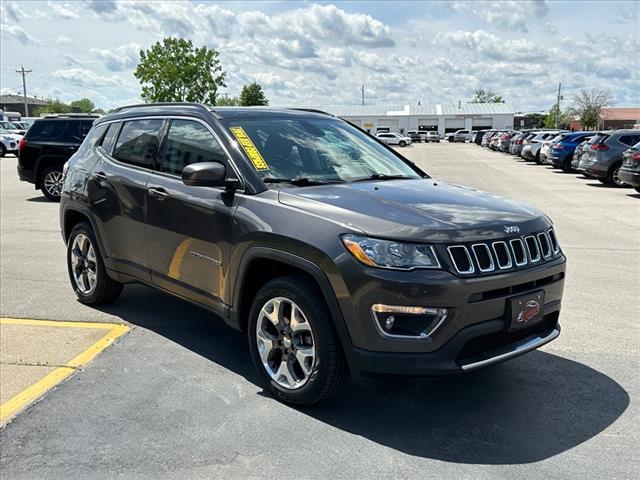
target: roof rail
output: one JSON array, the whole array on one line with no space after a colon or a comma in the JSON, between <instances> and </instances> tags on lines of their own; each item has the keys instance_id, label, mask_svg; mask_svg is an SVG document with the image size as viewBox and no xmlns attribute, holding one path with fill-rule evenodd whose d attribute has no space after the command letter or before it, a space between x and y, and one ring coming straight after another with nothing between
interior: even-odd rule
<instances>
[{"instance_id":1,"label":"roof rail","mask_svg":"<svg viewBox=\"0 0 640 480\"><path fill-rule=\"evenodd\" d=\"M99 118L100 116L99 114L83 113L54 113L50 114L46 114L39 118Z\"/></svg>"},{"instance_id":2,"label":"roof rail","mask_svg":"<svg viewBox=\"0 0 640 480\"><path fill-rule=\"evenodd\" d=\"M135 104L118 107L112 110L110 113L114 113L122 111L127 109L138 108L152 107L161 106L185 106L196 107L202 111L208 113L210 112L209 108L200 103L190 102L159 102L155 103L149 103Z\"/></svg>"},{"instance_id":3,"label":"roof rail","mask_svg":"<svg viewBox=\"0 0 640 480\"><path fill-rule=\"evenodd\" d=\"M319 109L307 108L291 107L290 110L303 111L314 113L323 114L329 116L336 116L332 114Z\"/></svg>"}]
</instances>

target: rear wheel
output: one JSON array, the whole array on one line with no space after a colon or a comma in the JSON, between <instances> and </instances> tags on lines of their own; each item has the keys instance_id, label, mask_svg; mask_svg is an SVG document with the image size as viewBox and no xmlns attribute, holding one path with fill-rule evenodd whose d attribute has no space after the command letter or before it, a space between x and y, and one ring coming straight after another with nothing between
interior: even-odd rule
<instances>
[{"instance_id":1,"label":"rear wheel","mask_svg":"<svg viewBox=\"0 0 640 480\"><path fill-rule=\"evenodd\" d=\"M1 143L0 144L0 158L5 156L6 154L6 150L5 146Z\"/></svg>"},{"instance_id":2,"label":"rear wheel","mask_svg":"<svg viewBox=\"0 0 640 480\"><path fill-rule=\"evenodd\" d=\"M640 186L635 186L634 188L636 192L640 193Z\"/></svg>"},{"instance_id":3,"label":"rear wheel","mask_svg":"<svg viewBox=\"0 0 640 480\"><path fill-rule=\"evenodd\" d=\"M68 240L67 257L68 271L72 286L79 301L89 305L95 305L109 303L115 300L120 294L123 288L123 284L112 279L108 276L98 247L94 232L88 223L79 223L72 230Z\"/></svg>"},{"instance_id":4,"label":"rear wheel","mask_svg":"<svg viewBox=\"0 0 640 480\"><path fill-rule=\"evenodd\" d=\"M571 159L568 159L563 162L562 169L564 172L569 173L572 171L571 163Z\"/></svg>"},{"instance_id":5,"label":"rear wheel","mask_svg":"<svg viewBox=\"0 0 640 480\"><path fill-rule=\"evenodd\" d=\"M259 291L254 299L250 314L248 331L250 351L254 364L265 382L268 390L278 399L287 403L302 405L317 403L327 397L339 387L346 373L345 363L327 306L314 285L306 277L293 275L274 279L266 283Z\"/></svg>"},{"instance_id":6,"label":"rear wheel","mask_svg":"<svg viewBox=\"0 0 640 480\"><path fill-rule=\"evenodd\" d=\"M621 164L617 164L612 167L609 172L607 179L608 183L614 186L619 187L623 187L627 186L620 178L619 174L621 169Z\"/></svg>"},{"instance_id":7,"label":"rear wheel","mask_svg":"<svg viewBox=\"0 0 640 480\"><path fill-rule=\"evenodd\" d=\"M402 140L399 142L399 146L401 147L405 147L406 146L406 142Z\"/></svg>"},{"instance_id":8,"label":"rear wheel","mask_svg":"<svg viewBox=\"0 0 640 480\"><path fill-rule=\"evenodd\" d=\"M62 168L60 166L48 167L43 173L42 176L40 191L50 200L55 201L59 201L62 192L63 180Z\"/></svg>"}]
</instances>

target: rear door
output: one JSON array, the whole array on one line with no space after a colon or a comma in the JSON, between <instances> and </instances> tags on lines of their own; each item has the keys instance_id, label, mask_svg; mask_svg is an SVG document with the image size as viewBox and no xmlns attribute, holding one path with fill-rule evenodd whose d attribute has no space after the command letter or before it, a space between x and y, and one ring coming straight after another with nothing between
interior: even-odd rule
<instances>
[{"instance_id":1,"label":"rear door","mask_svg":"<svg viewBox=\"0 0 640 480\"><path fill-rule=\"evenodd\" d=\"M181 180L182 169L187 165L200 162L217 161L223 163L229 172L231 167L226 153L217 137L209 126L196 119L171 119L158 159L155 172L149 178L147 188L147 245L153 283L162 288L207 305L223 313L222 290L224 286L226 269L229 262L232 218L235 207L233 200L238 193L232 194L222 188L187 186Z\"/></svg>"},{"instance_id":2,"label":"rear door","mask_svg":"<svg viewBox=\"0 0 640 480\"><path fill-rule=\"evenodd\" d=\"M150 282L149 264L145 239L146 227L147 192L147 181L154 167L164 124L164 119L154 118L150 119L135 119L112 123L106 133L101 146L97 149L100 159L92 170L87 190L92 209L95 214L107 264L110 268Z\"/></svg>"}]
</instances>

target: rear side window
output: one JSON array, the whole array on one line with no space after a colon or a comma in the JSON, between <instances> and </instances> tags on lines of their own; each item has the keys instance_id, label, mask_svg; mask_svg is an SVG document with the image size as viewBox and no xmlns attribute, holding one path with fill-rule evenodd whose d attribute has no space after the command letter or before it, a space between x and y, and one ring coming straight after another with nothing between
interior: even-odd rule
<instances>
[{"instance_id":1,"label":"rear side window","mask_svg":"<svg viewBox=\"0 0 640 480\"><path fill-rule=\"evenodd\" d=\"M151 120L136 120L124 122L123 126L117 141L113 157L122 162L145 168L153 169L159 146L159 139L164 120L149 119Z\"/></svg>"},{"instance_id":2,"label":"rear side window","mask_svg":"<svg viewBox=\"0 0 640 480\"><path fill-rule=\"evenodd\" d=\"M54 120L39 120L34 123L34 125L29 129L27 138L30 139L48 141L53 141L61 139L65 129L67 122L63 122Z\"/></svg>"},{"instance_id":3,"label":"rear side window","mask_svg":"<svg viewBox=\"0 0 640 480\"><path fill-rule=\"evenodd\" d=\"M101 144L101 146L105 153L111 154L118 133L120 128L121 124L120 122L116 122L108 125L108 129L107 132L103 138Z\"/></svg>"},{"instance_id":4,"label":"rear side window","mask_svg":"<svg viewBox=\"0 0 640 480\"><path fill-rule=\"evenodd\" d=\"M640 139L640 135L624 135L619 138L619 141L624 144L630 146L632 146L637 143Z\"/></svg>"},{"instance_id":5,"label":"rear side window","mask_svg":"<svg viewBox=\"0 0 640 480\"><path fill-rule=\"evenodd\" d=\"M173 120L168 131L167 137L163 144L161 153L158 158L157 167L158 171L171 174L181 175L183 169L188 165L201 162L216 161L226 164L226 155L212 133L201 123L189 120Z\"/></svg>"}]
</instances>

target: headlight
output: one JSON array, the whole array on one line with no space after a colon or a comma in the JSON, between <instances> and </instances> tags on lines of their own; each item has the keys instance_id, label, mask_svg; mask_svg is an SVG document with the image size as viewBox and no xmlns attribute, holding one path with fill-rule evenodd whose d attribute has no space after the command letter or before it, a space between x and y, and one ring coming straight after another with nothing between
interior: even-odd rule
<instances>
[{"instance_id":1,"label":"headlight","mask_svg":"<svg viewBox=\"0 0 640 480\"><path fill-rule=\"evenodd\" d=\"M431 245L375 239L357 235L343 235L342 241L349 252L362 263L368 266L395 269L432 268L441 268L434 250Z\"/></svg>"}]
</instances>

